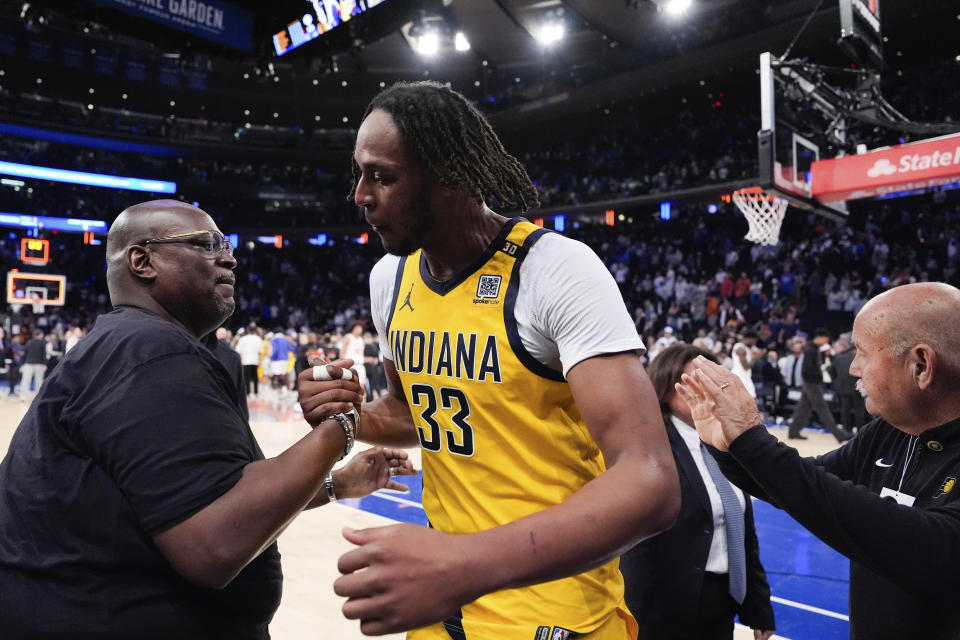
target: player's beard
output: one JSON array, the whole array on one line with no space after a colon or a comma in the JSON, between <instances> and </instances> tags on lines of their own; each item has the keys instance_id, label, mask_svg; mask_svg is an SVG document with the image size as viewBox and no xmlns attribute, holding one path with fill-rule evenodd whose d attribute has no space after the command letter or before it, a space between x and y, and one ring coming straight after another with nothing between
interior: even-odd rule
<instances>
[{"instance_id":1,"label":"player's beard","mask_svg":"<svg viewBox=\"0 0 960 640\"><path fill-rule=\"evenodd\" d=\"M429 207L430 197L428 189L422 189L403 213L402 217L405 222L403 235L395 240L388 240L381 236L381 240L386 251L391 254L399 256L406 256L423 247L424 241L430 229L431 224Z\"/></svg>"}]
</instances>

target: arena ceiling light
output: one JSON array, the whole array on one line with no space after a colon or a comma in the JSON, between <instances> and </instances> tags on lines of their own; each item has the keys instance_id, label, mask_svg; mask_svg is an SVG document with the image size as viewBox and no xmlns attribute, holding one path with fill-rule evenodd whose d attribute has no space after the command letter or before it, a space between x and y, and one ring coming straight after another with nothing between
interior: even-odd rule
<instances>
[{"instance_id":1,"label":"arena ceiling light","mask_svg":"<svg viewBox=\"0 0 960 640\"><path fill-rule=\"evenodd\" d=\"M466 36L462 31L458 31L455 35L454 43L456 51L467 51L471 49L470 44Z\"/></svg>"},{"instance_id":2,"label":"arena ceiling light","mask_svg":"<svg viewBox=\"0 0 960 640\"><path fill-rule=\"evenodd\" d=\"M563 39L565 33L565 29L563 24L559 22L551 22L543 25L535 31L533 35L538 42L545 46L549 46Z\"/></svg>"},{"instance_id":3,"label":"arena ceiling light","mask_svg":"<svg viewBox=\"0 0 960 640\"><path fill-rule=\"evenodd\" d=\"M692 5L692 0L669 0L664 6L664 11L670 15L677 16L684 14Z\"/></svg>"},{"instance_id":4,"label":"arena ceiling light","mask_svg":"<svg viewBox=\"0 0 960 640\"><path fill-rule=\"evenodd\" d=\"M435 55L439 49L439 33L435 30L427 30L417 39L417 52L422 55L429 56Z\"/></svg>"}]
</instances>

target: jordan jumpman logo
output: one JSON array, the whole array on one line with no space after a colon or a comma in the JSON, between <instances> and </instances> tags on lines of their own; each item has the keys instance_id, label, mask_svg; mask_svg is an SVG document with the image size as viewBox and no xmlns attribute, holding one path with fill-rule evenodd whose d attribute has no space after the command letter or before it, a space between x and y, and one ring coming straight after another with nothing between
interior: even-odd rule
<instances>
[{"instance_id":1,"label":"jordan jumpman logo","mask_svg":"<svg viewBox=\"0 0 960 640\"><path fill-rule=\"evenodd\" d=\"M409 307L413 312L414 310L411 303L411 295L414 284L412 282L411 287L406 296L404 303L401 305L400 310L401 310L405 307Z\"/></svg>"}]
</instances>

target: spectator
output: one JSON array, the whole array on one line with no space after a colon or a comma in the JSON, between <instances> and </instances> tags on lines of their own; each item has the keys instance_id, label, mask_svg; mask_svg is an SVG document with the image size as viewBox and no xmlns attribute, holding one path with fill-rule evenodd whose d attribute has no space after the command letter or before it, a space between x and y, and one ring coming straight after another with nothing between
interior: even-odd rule
<instances>
[{"instance_id":1,"label":"spectator","mask_svg":"<svg viewBox=\"0 0 960 640\"><path fill-rule=\"evenodd\" d=\"M814 339L805 345L801 370L802 385L801 390L801 397L791 416L788 437L792 439L807 439L800 432L808 423L812 413L815 413L822 424L841 444L851 438L850 433L837 425L832 413L824 398L822 386L823 382L823 364L822 355L824 346L829 346L830 334L826 329L820 327L815 334Z\"/></svg>"},{"instance_id":2,"label":"spectator","mask_svg":"<svg viewBox=\"0 0 960 640\"><path fill-rule=\"evenodd\" d=\"M254 397L259 397L259 382L258 369L260 362L260 357L263 347L263 341L257 331L257 326L252 323L238 339L234 348L240 356L243 370L243 378L245 382L245 395L250 397L251 383Z\"/></svg>"},{"instance_id":3,"label":"spectator","mask_svg":"<svg viewBox=\"0 0 960 640\"><path fill-rule=\"evenodd\" d=\"M23 351L23 362L21 368L22 377L19 392L20 399L25 402L31 390L31 383L35 383L34 391L39 391L42 384L47 367L47 344L42 330L37 329L33 332L33 336L25 345Z\"/></svg>"},{"instance_id":4,"label":"spectator","mask_svg":"<svg viewBox=\"0 0 960 640\"><path fill-rule=\"evenodd\" d=\"M839 399L840 405L840 422L849 432L856 432L866 421L866 413L864 399L857 387L857 380L850 372L851 365L856 356L856 346L851 344L849 332L841 335L834 346L835 355L831 359L830 369L834 390Z\"/></svg>"}]
</instances>

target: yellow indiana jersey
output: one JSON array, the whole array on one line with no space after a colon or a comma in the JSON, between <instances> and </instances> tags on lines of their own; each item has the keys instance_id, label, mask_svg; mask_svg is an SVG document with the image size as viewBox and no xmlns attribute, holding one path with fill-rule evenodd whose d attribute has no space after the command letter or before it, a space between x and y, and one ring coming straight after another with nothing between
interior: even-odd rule
<instances>
[{"instance_id":1,"label":"yellow indiana jersey","mask_svg":"<svg viewBox=\"0 0 960 640\"><path fill-rule=\"evenodd\" d=\"M451 281L439 283L431 277L419 250L399 262L394 289L394 298L388 322L388 341L419 435L422 451L424 508L434 529L448 533L468 534L493 528L561 503L606 469L602 455L585 425L562 374L537 361L523 348L514 317L521 261L544 230L523 219L509 220L500 234L476 262ZM534 640L560 638L626 638L625 625L634 624L623 604L623 584L616 560L594 570L565 579L489 594L463 607L459 618L412 633L411 638Z\"/></svg>"}]
</instances>

